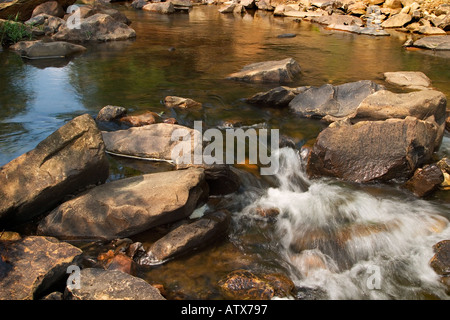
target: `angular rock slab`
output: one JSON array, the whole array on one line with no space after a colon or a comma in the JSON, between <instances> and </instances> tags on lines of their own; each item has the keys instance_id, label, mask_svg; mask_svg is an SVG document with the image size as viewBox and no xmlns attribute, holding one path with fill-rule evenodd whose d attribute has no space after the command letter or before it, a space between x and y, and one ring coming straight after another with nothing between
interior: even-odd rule
<instances>
[{"instance_id":1,"label":"angular rock slab","mask_svg":"<svg viewBox=\"0 0 450 320\"><path fill-rule=\"evenodd\" d=\"M141 264L162 262L168 259L205 245L219 237L224 235L229 225L230 219L230 214L222 211L219 211L208 215L197 220L189 224L185 224L173 230L166 235L155 242L148 250L146 257L139 260Z\"/></svg>"},{"instance_id":2,"label":"angular rock slab","mask_svg":"<svg viewBox=\"0 0 450 320\"><path fill-rule=\"evenodd\" d=\"M381 25L384 28L398 28L402 27L406 24L412 20L412 16L408 14L404 13L400 13L390 17L390 18L384 21Z\"/></svg>"},{"instance_id":3,"label":"angular rock slab","mask_svg":"<svg viewBox=\"0 0 450 320\"><path fill-rule=\"evenodd\" d=\"M0 168L0 219L12 223L23 222L52 209L61 202L63 198L89 186L104 182L109 174L109 164L105 152L105 148L100 131L98 130L94 120L87 114L74 118L37 145L35 149L24 154Z\"/></svg>"},{"instance_id":4,"label":"angular rock slab","mask_svg":"<svg viewBox=\"0 0 450 320\"><path fill-rule=\"evenodd\" d=\"M66 273L68 266L75 263L78 256L82 254L81 250L67 243L58 241L57 239L49 237L30 236L17 241L4 242L0 242L0 251L2 258L1 263L6 265L6 271L0 273L0 300L30 300L34 298L53 284L61 279ZM7 261L3 261L3 256Z\"/></svg>"},{"instance_id":5,"label":"angular rock slab","mask_svg":"<svg viewBox=\"0 0 450 320\"><path fill-rule=\"evenodd\" d=\"M326 116L337 117L344 117L353 113L361 102L369 95L377 91L384 89L384 87L368 80L359 81L335 86L328 84L318 87L312 87L307 89L296 96L289 104L289 108L296 113L304 117L321 118Z\"/></svg>"},{"instance_id":6,"label":"angular rock slab","mask_svg":"<svg viewBox=\"0 0 450 320\"><path fill-rule=\"evenodd\" d=\"M11 49L15 50L23 57L31 59L48 58L58 58L70 56L79 53L86 51L86 48L82 46L62 41L49 42L37 41L21 41L12 46Z\"/></svg>"},{"instance_id":7,"label":"angular rock slab","mask_svg":"<svg viewBox=\"0 0 450 320\"><path fill-rule=\"evenodd\" d=\"M208 193L208 188L203 170L191 168L186 170L156 173L119 180L99 186L78 197L64 203L53 211L39 223L38 232L45 235L51 235L61 238L110 239L126 237L142 232L159 225L176 221L189 216L199 204L206 200Z\"/></svg>"},{"instance_id":8,"label":"angular rock slab","mask_svg":"<svg viewBox=\"0 0 450 320\"><path fill-rule=\"evenodd\" d=\"M80 28L69 28L67 25L60 28L58 32L51 38L58 41L73 41L77 42L92 41L107 41L124 40L136 37L136 32L125 23L119 22L109 15L105 14L99 13L83 19L81 19Z\"/></svg>"},{"instance_id":9,"label":"angular rock slab","mask_svg":"<svg viewBox=\"0 0 450 320\"><path fill-rule=\"evenodd\" d=\"M113 271L94 268L87 268L80 271L80 289L72 289L66 288L66 294L70 300L166 300L156 288L152 286L144 280L120 271Z\"/></svg>"},{"instance_id":10,"label":"angular rock slab","mask_svg":"<svg viewBox=\"0 0 450 320\"><path fill-rule=\"evenodd\" d=\"M251 64L244 67L241 71L232 74L227 77L227 79L234 80L257 83L283 83L292 82L295 76L300 73L301 69L298 63L293 58L288 58L284 60L260 62Z\"/></svg>"},{"instance_id":11,"label":"angular rock slab","mask_svg":"<svg viewBox=\"0 0 450 320\"><path fill-rule=\"evenodd\" d=\"M431 81L423 72L409 71L400 71L396 72L384 72L385 81L392 84L402 87L413 88L426 88L431 86Z\"/></svg>"},{"instance_id":12,"label":"angular rock slab","mask_svg":"<svg viewBox=\"0 0 450 320\"><path fill-rule=\"evenodd\" d=\"M403 186L405 188L409 190L413 193L418 197L422 197L426 196L436 190L440 184L444 181L444 176L440 168L437 165L433 164L431 165L427 165L422 168L417 169L412 178L407 181Z\"/></svg>"},{"instance_id":13,"label":"angular rock slab","mask_svg":"<svg viewBox=\"0 0 450 320\"><path fill-rule=\"evenodd\" d=\"M427 36L415 41L414 40L413 46L426 49L435 50L450 50L450 35L443 35L441 36Z\"/></svg>"},{"instance_id":14,"label":"angular rock slab","mask_svg":"<svg viewBox=\"0 0 450 320\"><path fill-rule=\"evenodd\" d=\"M335 177L350 181L364 183L378 181L387 181L395 179L404 180L410 178L415 170L430 159L435 148L435 144L438 128L434 122L423 121L412 117L404 119L390 119L383 121L365 121L352 125L334 123L320 133L307 161L307 174L312 177L327 176Z\"/></svg>"},{"instance_id":15,"label":"angular rock slab","mask_svg":"<svg viewBox=\"0 0 450 320\"><path fill-rule=\"evenodd\" d=\"M184 126L162 123L156 124L110 132L102 132L107 151L117 155L137 157L141 158L159 160L174 161L181 160L183 155L181 151L177 154L175 147L192 151L186 156L190 156L194 151L194 134L195 130ZM180 140L172 139L173 134L177 135L176 130L184 137ZM191 163L195 160L191 157ZM178 154L181 157L177 159Z\"/></svg>"}]
</instances>

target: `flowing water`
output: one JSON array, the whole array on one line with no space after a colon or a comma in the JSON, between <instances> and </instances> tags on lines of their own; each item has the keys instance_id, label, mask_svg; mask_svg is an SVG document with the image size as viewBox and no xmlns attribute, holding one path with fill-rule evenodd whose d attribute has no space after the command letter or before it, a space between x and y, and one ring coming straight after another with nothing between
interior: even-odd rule
<instances>
[{"instance_id":1,"label":"flowing water","mask_svg":"<svg viewBox=\"0 0 450 320\"><path fill-rule=\"evenodd\" d=\"M372 80L382 84L383 72L405 70L422 71L430 77L434 87L450 96L450 59L432 52L405 51L401 46L407 35L393 32L390 37L378 38L328 31L320 26L287 18L273 17L271 13L257 11L242 16L218 14L216 6L195 7L189 14L160 15L131 9L122 4L114 5L129 17L137 34L136 40L88 45L88 52L69 60L47 61L27 61L8 51L0 52L0 166L35 147L37 143L75 116L86 112L95 116L100 108L108 104L125 106L131 114L149 110L175 117L181 124L192 126L194 120L203 120L205 128L220 127L227 121L280 129L280 133L292 139L298 148L312 141L325 126L322 122L297 117L288 111L247 105L243 100L257 92L268 90L272 85L240 83L226 80L226 76L249 63L293 57L302 66L302 74L290 86L333 84L362 80ZM450 199L448 191L439 191L426 200L419 200L395 186L377 184L364 186L328 179L308 180L304 173L303 163L297 151L283 147L280 151L280 170L275 177L260 177L255 168L238 167L243 186L238 193L220 198L212 198L202 210L228 209L234 215L228 238L158 266L139 268L138 274L150 282L163 284L169 298L214 299L223 298L216 283L229 272L242 267L257 272L287 274L308 298L335 299L449 299L438 277L427 263L433 255L432 246L438 241L450 238ZM169 165L111 157L111 180L139 174L172 169ZM197 111L168 110L159 102L167 95L190 97L203 103L203 107ZM168 231L171 226L164 226L131 238L148 245ZM280 213L276 219L265 219L254 213L257 208L277 209ZM83 248L94 257L109 248L99 243L90 243ZM438 153L440 157L450 155L450 137L446 136ZM282 33L296 33L296 38L276 38Z\"/></svg>"}]
</instances>

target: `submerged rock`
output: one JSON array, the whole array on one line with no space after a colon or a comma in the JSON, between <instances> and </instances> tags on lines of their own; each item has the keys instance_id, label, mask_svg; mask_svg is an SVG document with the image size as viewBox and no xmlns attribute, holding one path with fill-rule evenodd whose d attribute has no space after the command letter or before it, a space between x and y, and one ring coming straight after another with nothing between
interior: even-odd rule
<instances>
[{"instance_id":1,"label":"submerged rock","mask_svg":"<svg viewBox=\"0 0 450 320\"><path fill-rule=\"evenodd\" d=\"M53 40L82 42L87 41L107 41L124 40L136 37L135 31L126 24L116 20L108 14L98 13L86 18L81 19L80 28L69 28L67 25L60 28L58 32L52 36Z\"/></svg>"},{"instance_id":2,"label":"submerged rock","mask_svg":"<svg viewBox=\"0 0 450 320\"><path fill-rule=\"evenodd\" d=\"M276 296L282 297L290 296L295 287L295 286L291 280L282 274L269 274L257 275L247 270L235 270L219 281L218 285L223 293L228 299L247 300L269 300Z\"/></svg>"},{"instance_id":3,"label":"submerged rock","mask_svg":"<svg viewBox=\"0 0 450 320\"><path fill-rule=\"evenodd\" d=\"M0 220L15 223L26 221L55 207L68 195L72 195L89 186L104 182L109 174L109 165L105 152L105 147L100 133L94 121L89 115L85 114L74 119L63 126L37 145L35 149L17 158L0 168Z\"/></svg>"},{"instance_id":4,"label":"submerged rock","mask_svg":"<svg viewBox=\"0 0 450 320\"><path fill-rule=\"evenodd\" d=\"M39 223L38 230L40 234L56 236L60 238L67 238L114 239L120 237L126 237L142 232L159 225L176 221L189 216L199 204L205 201L208 195L208 188L203 170L191 168L186 170L163 172L143 175L119 180L102 185L64 203L54 210L44 219Z\"/></svg>"},{"instance_id":5,"label":"submerged rock","mask_svg":"<svg viewBox=\"0 0 450 320\"><path fill-rule=\"evenodd\" d=\"M79 53L83 52L87 49L82 46L62 41L48 42L39 41L21 41L10 47L17 52L23 57L31 59L48 58L61 58L70 56Z\"/></svg>"},{"instance_id":6,"label":"submerged rock","mask_svg":"<svg viewBox=\"0 0 450 320\"><path fill-rule=\"evenodd\" d=\"M390 119L383 121L364 121L353 125L336 123L331 125L320 133L309 156L307 164L307 174L312 177L323 176L331 176L350 181L359 182L387 181L395 179L405 180L410 178L416 169L431 159L433 152L436 148L437 137L439 129L436 123L421 120L411 117L404 119Z\"/></svg>"},{"instance_id":7,"label":"submerged rock","mask_svg":"<svg viewBox=\"0 0 450 320\"><path fill-rule=\"evenodd\" d=\"M171 108L175 107L184 108L200 107L203 105L202 104L196 101L189 98L186 98L174 96L166 96L163 101L165 106Z\"/></svg>"},{"instance_id":8,"label":"submerged rock","mask_svg":"<svg viewBox=\"0 0 450 320\"><path fill-rule=\"evenodd\" d=\"M171 231L166 235L155 242L149 249L146 255L139 260L141 264L153 263L158 262L162 262L168 259L188 252L200 247L207 245L218 238L225 235L230 221L230 214L226 212L221 211L209 214L191 223L182 225Z\"/></svg>"},{"instance_id":9,"label":"submerged rock","mask_svg":"<svg viewBox=\"0 0 450 320\"><path fill-rule=\"evenodd\" d=\"M64 278L68 266L77 263L76 259L82 254L81 250L69 244L50 237L29 236L20 240L8 242L0 242L1 263L6 265L7 270L6 273L0 273L0 300L29 300L37 298L47 289Z\"/></svg>"},{"instance_id":10,"label":"submerged rock","mask_svg":"<svg viewBox=\"0 0 450 320\"><path fill-rule=\"evenodd\" d=\"M328 84L318 87L311 87L298 94L289 104L289 108L293 111L305 117L320 118L327 116L336 117L344 117L353 113L361 102L369 95L377 91L384 89L384 87L368 80L349 83L336 86Z\"/></svg>"},{"instance_id":11,"label":"submerged rock","mask_svg":"<svg viewBox=\"0 0 450 320\"><path fill-rule=\"evenodd\" d=\"M247 103L266 106L270 107L279 108L287 107L292 100L300 93L308 89L308 87L292 88L281 86L270 90L266 92L260 92L245 100Z\"/></svg>"},{"instance_id":12,"label":"submerged rock","mask_svg":"<svg viewBox=\"0 0 450 320\"><path fill-rule=\"evenodd\" d=\"M270 61L255 63L245 66L240 72L234 73L228 76L227 79L234 80L249 82L273 82L277 83L292 82L295 76L300 73L301 70L299 64L295 60L291 58L286 59L277 61Z\"/></svg>"},{"instance_id":13,"label":"submerged rock","mask_svg":"<svg viewBox=\"0 0 450 320\"><path fill-rule=\"evenodd\" d=\"M79 289L73 288L66 288L65 296L70 300L165 300L158 290L149 284L144 280L120 271L114 271L91 268L81 270L80 277L81 282Z\"/></svg>"}]
</instances>

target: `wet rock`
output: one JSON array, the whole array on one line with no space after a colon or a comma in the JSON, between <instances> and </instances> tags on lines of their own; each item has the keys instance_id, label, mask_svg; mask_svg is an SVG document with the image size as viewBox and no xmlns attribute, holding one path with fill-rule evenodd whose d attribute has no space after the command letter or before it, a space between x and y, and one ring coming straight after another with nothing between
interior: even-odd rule
<instances>
[{"instance_id":1,"label":"wet rock","mask_svg":"<svg viewBox=\"0 0 450 320\"><path fill-rule=\"evenodd\" d=\"M384 28L398 28L402 27L411 21L412 19L411 15L403 13L399 13L392 16L388 19L384 21L381 25Z\"/></svg>"},{"instance_id":2,"label":"wet rock","mask_svg":"<svg viewBox=\"0 0 450 320\"><path fill-rule=\"evenodd\" d=\"M132 258L126 255L122 254L116 254L111 260L110 259L106 265L106 269L109 270L116 270L132 275L136 275L136 264Z\"/></svg>"},{"instance_id":3,"label":"wet rock","mask_svg":"<svg viewBox=\"0 0 450 320\"><path fill-rule=\"evenodd\" d=\"M100 133L94 121L89 115L85 114L74 119L63 126L37 145L35 149L24 154L0 168L0 220L15 223L26 221L55 207L68 195L76 194L80 190L84 189L89 186L104 182L109 174L109 165L105 152L105 146Z\"/></svg>"},{"instance_id":4,"label":"wet rock","mask_svg":"<svg viewBox=\"0 0 450 320\"><path fill-rule=\"evenodd\" d=\"M53 292L40 299L43 300L48 300L52 301L59 300L63 300L63 293L59 292Z\"/></svg>"},{"instance_id":5,"label":"wet rock","mask_svg":"<svg viewBox=\"0 0 450 320\"><path fill-rule=\"evenodd\" d=\"M280 209L274 207L270 208L259 207L255 208L255 213L260 216L264 218L267 218L272 219L277 217L280 213Z\"/></svg>"},{"instance_id":6,"label":"wet rock","mask_svg":"<svg viewBox=\"0 0 450 320\"><path fill-rule=\"evenodd\" d=\"M413 46L426 49L435 50L450 50L450 35L444 35L440 36L430 36L424 37L415 41L414 40Z\"/></svg>"},{"instance_id":7,"label":"wet rock","mask_svg":"<svg viewBox=\"0 0 450 320\"><path fill-rule=\"evenodd\" d=\"M218 238L225 235L229 225L231 217L228 212L221 211L209 214L189 224L184 224L173 230L155 242L149 249L146 255L140 259L140 264L148 264L166 261L166 260L180 255L209 244Z\"/></svg>"},{"instance_id":8,"label":"wet rock","mask_svg":"<svg viewBox=\"0 0 450 320\"><path fill-rule=\"evenodd\" d=\"M196 168L200 168L204 169L206 182L208 183L210 195L224 195L228 194L233 193L239 190L241 183L239 176L233 171L230 165L224 164L211 164L191 165L177 164L175 169L180 170L192 167Z\"/></svg>"},{"instance_id":9,"label":"wet rock","mask_svg":"<svg viewBox=\"0 0 450 320\"><path fill-rule=\"evenodd\" d=\"M409 190L419 197L423 197L428 195L437 189L440 184L444 181L444 177L442 172L440 168L436 165L432 164L433 165L427 165L422 168L417 169L414 174L412 178L407 181L403 186L405 188Z\"/></svg>"},{"instance_id":10,"label":"wet rock","mask_svg":"<svg viewBox=\"0 0 450 320\"><path fill-rule=\"evenodd\" d=\"M441 275L446 276L450 275L450 240L443 240L433 246L435 254L430 261L431 266L437 274Z\"/></svg>"},{"instance_id":11,"label":"wet rock","mask_svg":"<svg viewBox=\"0 0 450 320\"><path fill-rule=\"evenodd\" d=\"M279 296L284 297L290 295L294 287L292 281L283 275L282 277L277 276L277 274L265 275L259 276L247 270L235 270L219 281L218 285L225 296L230 299L245 300L267 300L271 299L275 296Z\"/></svg>"},{"instance_id":12,"label":"wet rock","mask_svg":"<svg viewBox=\"0 0 450 320\"><path fill-rule=\"evenodd\" d=\"M444 180L441 184L440 187L444 190L449 190L450 188L450 159L448 158L444 158L442 159L435 164L440 168L444 178Z\"/></svg>"},{"instance_id":13,"label":"wet rock","mask_svg":"<svg viewBox=\"0 0 450 320\"><path fill-rule=\"evenodd\" d=\"M119 119L127 114L127 109L123 107L117 106L108 105L108 106L103 107L99 112L96 117L96 121L103 121L107 122Z\"/></svg>"},{"instance_id":14,"label":"wet rock","mask_svg":"<svg viewBox=\"0 0 450 320\"><path fill-rule=\"evenodd\" d=\"M36 6L32 13L32 17L34 17L40 14L45 14L61 18L63 17L65 13L61 5L56 1L48 1Z\"/></svg>"},{"instance_id":15,"label":"wet rock","mask_svg":"<svg viewBox=\"0 0 450 320\"><path fill-rule=\"evenodd\" d=\"M338 117L344 117L349 115L354 112L360 103L369 95L385 88L371 81L365 80L335 86L328 84L318 87L312 87L307 89L296 96L289 104L289 108L293 111L305 117L320 118L325 116Z\"/></svg>"},{"instance_id":16,"label":"wet rock","mask_svg":"<svg viewBox=\"0 0 450 320\"><path fill-rule=\"evenodd\" d=\"M286 59L277 61L270 61L255 63L246 66L239 72L229 75L227 79L234 80L259 83L260 82L275 82L279 83L288 82L292 82L295 76L300 73L300 66L295 60L291 58Z\"/></svg>"},{"instance_id":17,"label":"wet rock","mask_svg":"<svg viewBox=\"0 0 450 320\"><path fill-rule=\"evenodd\" d=\"M426 88L431 86L431 81L423 72L411 71L399 71L397 72L385 72L384 77L386 82L402 87L411 88Z\"/></svg>"},{"instance_id":18,"label":"wet rock","mask_svg":"<svg viewBox=\"0 0 450 320\"><path fill-rule=\"evenodd\" d=\"M277 108L282 108L287 107L292 100L301 92L306 90L308 87L295 88L291 88L283 86L279 86L266 92L260 92L247 99L246 98L246 102L253 104L260 105Z\"/></svg>"},{"instance_id":19,"label":"wet rock","mask_svg":"<svg viewBox=\"0 0 450 320\"><path fill-rule=\"evenodd\" d=\"M352 125L347 124L331 125L320 133L309 156L307 164L307 172L310 177L325 176L330 176L357 182L387 181L395 179L405 180L410 178L416 169L431 159L433 152L436 148L436 138L438 134L438 128L435 123L424 121L411 117L404 119L390 119L383 121L365 121Z\"/></svg>"},{"instance_id":20,"label":"wet rock","mask_svg":"<svg viewBox=\"0 0 450 320\"><path fill-rule=\"evenodd\" d=\"M10 1L2 1L0 4L0 19L9 19L12 17L14 18L18 14L19 21L25 21L31 18L34 9L38 6L48 1L45 0L12 0ZM69 6L75 3L76 0L58 0L57 2L61 5L64 10Z\"/></svg>"},{"instance_id":21,"label":"wet rock","mask_svg":"<svg viewBox=\"0 0 450 320\"><path fill-rule=\"evenodd\" d=\"M132 1L131 5L133 8L138 10L143 8L143 7L149 3L147 0L133 0L133 3Z\"/></svg>"},{"instance_id":22,"label":"wet rock","mask_svg":"<svg viewBox=\"0 0 450 320\"><path fill-rule=\"evenodd\" d=\"M187 108L200 107L203 105L202 104L196 101L189 98L186 98L174 96L166 96L163 102L166 107L174 108L172 107Z\"/></svg>"},{"instance_id":23,"label":"wet rock","mask_svg":"<svg viewBox=\"0 0 450 320\"><path fill-rule=\"evenodd\" d=\"M149 3L143 6L142 9L143 10L162 14L171 14L175 12L175 8L172 2L161 2L159 3Z\"/></svg>"},{"instance_id":24,"label":"wet rock","mask_svg":"<svg viewBox=\"0 0 450 320\"><path fill-rule=\"evenodd\" d=\"M103 137L107 151L117 155L137 157L147 159L151 159L163 161L174 161L179 164L183 159L182 155L174 154L175 160L172 157L172 152L175 147L180 148L186 147L190 153L185 156L190 156L194 151L193 143L195 130L180 125L163 123L159 123L140 127L133 127L126 130L122 130L110 132L102 132ZM182 134L188 136L185 141L172 140L172 136L176 130ZM190 157L190 162L193 163L192 157Z\"/></svg>"},{"instance_id":25,"label":"wet rock","mask_svg":"<svg viewBox=\"0 0 450 320\"><path fill-rule=\"evenodd\" d=\"M191 168L186 170L163 172L143 175L115 181L97 187L75 198L64 203L53 211L39 223L38 230L39 234L52 235L62 238L114 239L120 237L126 237L142 232L159 225L176 221L189 216L199 204L205 201L208 195L208 187L205 180L204 170Z\"/></svg>"},{"instance_id":26,"label":"wet rock","mask_svg":"<svg viewBox=\"0 0 450 320\"><path fill-rule=\"evenodd\" d=\"M281 34L276 37L278 38L292 38L296 37L296 34L292 33L283 33L285 34Z\"/></svg>"},{"instance_id":27,"label":"wet rock","mask_svg":"<svg viewBox=\"0 0 450 320\"><path fill-rule=\"evenodd\" d=\"M152 112L146 112L146 113L139 115L133 115L127 116L120 118L120 122L121 122L133 127L138 127L146 125L148 125L156 123L155 114Z\"/></svg>"},{"instance_id":28,"label":"wet rock","mask_svg":"<svg viewBox=\"0 0 450 320\"><path fill-rule=\"evenodd\" d=\"M8 231L3 231L1 232L0 233L0 241L9 241L20 240L21 238L20 234L16 232Z\"/></svg>"},{"instance_id":29,"label":"wet rock","mask_svg":"<svg viewBox=\"0 0 450 320\"><path fill-rule=\"evenodd\" d=\"M16 51L23 57L31 59L48 58L56 58L67 57L79 53L83 52L87 49L82 46L62 41L48 42L39 41L21 41L10 47L11 49Z\"/></svg>"},{"instance_id":30,"label":"wet rock","mask_svg":"<svg viewBox=\"0 0 450 320\"><path fill-rule=\"evenodd\" d=\"M2 258L6 258L7 272L0 274L0 300L28 300L37 298L49 287L64 278L68 265L77 264L77 258L82 254L81 250L69 244L50 237L29 236L20 240L0 243L0 251Z\"/></svg>"},{"instance_id":31,"label":"wet rock","mask_svg":"<svg viewBox=\"0 0 450 320\"><path fill-rule=\"evenodd\" d=\"M82 269L80 275L80 289L75 289L66 288L65 296L70 300L165 300L157 289L150 285L144 280L120 271L114 271L92 268Z\"/></svg>"},{"instance_id":32,"label":"wet rock","mask_svg":"<svg viewBox=\"0 0 450 320\"><path fill-rule=\"evenodd\" d=\"M77 42L90 41L109 41L124 40L136 37L136 34L134 30L124 23L119 22L109 15L107 14L98 13L86 18L81 19L80 28L70 28L67 26L62 27L57 33L53 35L52 39L62 41L73 41Z\"/></svg>"}]
</instances>

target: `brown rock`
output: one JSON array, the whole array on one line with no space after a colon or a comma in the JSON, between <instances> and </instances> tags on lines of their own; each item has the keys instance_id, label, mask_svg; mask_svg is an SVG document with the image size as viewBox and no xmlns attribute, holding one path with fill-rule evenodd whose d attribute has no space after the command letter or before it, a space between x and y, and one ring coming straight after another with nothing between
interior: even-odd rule
<instances>
[{"instance_id":1,"label":"brown rock","mask_svg":"<svg viewBox=\"0 0 450 320\"><path fill-rule=\"evenodd\" d=\"M76 259L82 254L81 250L65 242L61 242L54 238L48 237L29 236L17 241L5 242L0 242L0 251L2 258L1 264L5 264L7 269L7 273L0 273L0 300L30 300L38 297L43 292L53 284L61 280L66 274L67 267L72 264L77 264Z\"/></svg>"},{"instance_id":2,"label":"brown rock","mask_svg":"<svg viewBox=\"0 0 450 320\"><path fill-rule=\"evenodd\" d=\"M9 241L20 240L21 238L20 234L16 232L8 231L3 231L1 232L0 233L0 241Z\"/></svg>"},{"instance_id":3,"label":"brown rock","mask_svg":"<svg viewBox=\"0 0 450 320\"><path fill-rule=\"evenodd\" d=\"M79 289L72 289L66 288L65 296L72 300L165 300L158 290L149 284L144 280L116 270L115 271L90 268L81 270L80 276L81 281Z\"/></svg>"},{"instance_id":4,"label":"brown rock","mask_svg":"<svg viewBox=\"0 0 450 320\"><path fill-rule=\"evenodd\" d=\"M430 261L430 264L437 274L446 276L450 275L450 240L443 240L433 246L435 254Z\"/></svg>"},{"instance_id":5,"label":"brown rock","mask_svg":"<svg viewBox=\"0 0 450 320\"><path fill-rule=\"evenodd\" d=\"M6 2L4 1L0 3L0 19L9 19L12 17L14 18L18 14L19 21L25 21L30 19L34 9L41 4L47 2L47 0L12 0ZM65 9L76 2L76 0L58 0L57 2L61 5L63 9Z\"/></svg>"},{"instance_id":6,"label":"brown rock","mask_svg":"<svg viewBox=\"0 0 450 320\"><path fill-rule=\"evenodd\" d=\"M107 270L117 270L132 275L136 275L136 264L133 260L133 259L123 254L117 254L110 260L106 266Z\"/></svg>"},{"instance_id":7,"label":"brown rock","mask_svg":"<svg viewBox=\"0 0 450 320\"><path fill-rule=\"evenodd\" d=\"M437 189L440 184L444 181L444 177L440 168L434 164L432 165L427 165L422 168L417 169L414 174L412 178L407 181L403 186L405 188L409 190L419 197L423 197L430 194Z\"/></svg>"},{"instance_id":8,"label":"brown rock","mask_svg":"<svg viewBox=\"0 0 450 320\"><path fill-rule=\"evenodd\" d=\"M202 104L189 98L186 98L174 96L168 96L164 98L164 105L171 108L174 107L185 108L200 107L203 105Z\"/></svg>"},{"instance_id":9,"label":"brown rock","mask_svg":"<svg viewBox=\"0 0 450 320\"><path fill-rule=\"evenodd\" d=\"M424 121L411 117L404 119L390 119L383 121L363 121L354 125L344 124L331 125L320 133L309 156L307 164L307 173L313 177L325 175L340 178L345 180L358 182L387 181L394 179L409 179L416 169L431 159L431 155L436 148L436 139L439 129L435 123Z\"/></svg>"},{"instance_id":10,"label":"brown rock","mask_svg":"<svg viewBox=\"0 0 450 320\"><path fill-rule=\"evenodd\" d=\"M183 254L192 250L206 245L221 236L224 236L228 227L231 218L229 213L223 211L219 211L205 216L189 224L184 224L173 230L163 237L155 242L149 249L146 256L140 259L140 264L148 264L166 261L168 259Z\"/></svg>"},{"instance_id":11,"label":"brown rock","mask_svg":"<svg viewBox=\"0 0 450 320\"><path fill-rule=\"evenodd\" d=\"M245 66L241 71L232 74L227 77L227 79L258 83L263 82L269 82L281 83L292 82L295 76L300 73L301 70L299 65L293 58L287 58L287 59L276 61L270 61L255 63Z\"/></svg>"},{"instance_id":12,"label":"brown rock","mask_svg":"<svg viewBox=\"0 0 450 320\"><path fill-rule=\"evenodd\" d=\"M139 115L133 115L127 116L120 118L120 122L122 122L133 127L138 127L146 125L148 125L156 123L156 121L155 116L153 112L149 112Z\"/></svg>"},{"instance_id":13,"label":"brown rock","mask_svg":"<svg viewBox=\"0 0 450 320\"><path fill-rule=\"evenodd\" d=\"M127 111L126 108L118 106L113 106L110 105L106 106L101 109L96 117L96 121L111 121L119 119L125 116Z\"/></svg>"},{"instance_id":14,"label":"brown rock","mask_svg":"<svg viewBox=\"0 0 450 320\"><path fill-rule=\"evenodd\" d=\"M392 16L388 19L384 21L381 25L384 28L399 28L410 22L412 20L412 16L408 14L403 13L399 13Z\"/></svg>"},{"instance_id":15,"label":"brown rock","mask_svg":"<svg viewBox=\"0 0 450 320\"><path fill-rule=\"evenodd\" d=\"M56 131L37 145L35 149L19 157L0 168L0 220L16 223L28 220L53 208L68 195L75 194L88 186L104 182L109 174L109 165L105 152L103 140L95 122L89 115L85 114L74 119Z\"/></svg>"},{"instance_id":16,"label":"brown rock","mask_svg":"<svg viewBox=\"0 0 450 320\"><path fill-rule=\"evenodd\" d=\"M40 14L45 14L61 18L65 16L65 12L59 2L55 1L49 1L43 3L39 5L34 9L32 13L32 17L34 17Z\"/></svg>"},{"instance_id":17,"label":"brown rock","mask_svg":"<svg viewBox=\"0 0 450 320\"><path fill-rule=\"evenodd\" d=\"M143 6L142 9L142 10L159 13L162 14L171 14L175 12L175 8L172 2L162 2L160 3L149 3Z\"/></svg>"},{"instance_id":18,"label":"brown rock","mask_svg":"<svg viewBox=\"0 0 450 320\"><path fill-rule=\"evenodd\" d=\"M163 172L143 175L115 181L97 187L63 204L54 210L44 219L39 223L38 230L40 234L52 235L62 238L114 239L133 235L163 224L176 221L189 216L197 206L205 201L208 195L208 188L203 170L191 168L186 170Z\"/></svg>"}]
</instances>

